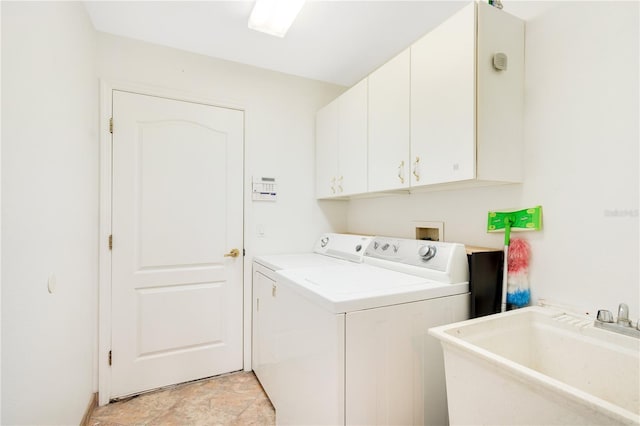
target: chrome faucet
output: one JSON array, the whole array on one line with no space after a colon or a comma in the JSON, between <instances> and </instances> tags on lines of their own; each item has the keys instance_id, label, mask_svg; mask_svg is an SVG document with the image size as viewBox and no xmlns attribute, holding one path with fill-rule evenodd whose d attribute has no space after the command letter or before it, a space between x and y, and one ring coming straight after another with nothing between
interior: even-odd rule
<instances>
[{"instance_id":1,"label":"chrome faucet","mask_svg":"<svg viewBox=\"0 0 640 426\"><path fill-rule=\"evenodd\" d=\"M618 316L616 322L614 322L612 313L607 310L598 310L597 317L594 323L595 327L617 332L632 337L640 338L640 321L636 322L635 329L629 317L629 310L628 305L624 303L620 303L618 309Z\"/></svg>"},{"instance_id":2,"label":"chrome faucet","mask_svg":"<svg viewBox=\"0 0 640 426\"><path fill-rule=\"evenodd\" d=\"M618 309L618 311L617 324L630 327L631 326L631 322L629 319L629 310L628 305L624 303L620 303Z\"/></svg>"}]
</instances>

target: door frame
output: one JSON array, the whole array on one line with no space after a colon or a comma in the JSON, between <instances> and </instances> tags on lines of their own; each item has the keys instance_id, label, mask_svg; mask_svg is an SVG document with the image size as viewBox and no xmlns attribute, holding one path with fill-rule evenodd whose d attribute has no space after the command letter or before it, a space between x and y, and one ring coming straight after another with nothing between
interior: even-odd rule
<instances>
[{"instance_id":1,"label":"door frame","mask_svg":"<svg viewBox=\"0 0 640 426\"><path fill-rule=\"evenodd\" d=\"M248 192L244 184L249 181L246 175L246 133L247 113L245 107L231 102L224 102L183 91L136 83L100 79L99 137L100 150L99 217L99 265L98 288L98 317L97 352L93 360L97 363L98 405L108 404L111 397L111 378L109 362L109 352L111 348L112 317L111 313L112 265L111 251L109 247L109 235L111 235L112 211L112 135L110 131L110 119L112 115L112 92L116 90L201 104L242 111L244 115L243 142L243 248L248 252L246 235L248 235L246 213ZM251 271L247 271L247 256L243 256L243 272L242 276L243 296L243 370L251 371L251 322L252 304Z\"/></svg>"}]
</instances>

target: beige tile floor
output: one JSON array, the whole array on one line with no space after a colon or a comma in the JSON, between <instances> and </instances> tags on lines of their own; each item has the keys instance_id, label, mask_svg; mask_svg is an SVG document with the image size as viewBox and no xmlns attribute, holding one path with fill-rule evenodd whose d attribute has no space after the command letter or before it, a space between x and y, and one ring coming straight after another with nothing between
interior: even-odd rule
<instances>
[{"instance_id":1,"label":"beige tile floor","mask_svg":"<svg viewBox=\"0 0 640 426\"><path fill-rule=\"evenodd\" d=\"M210 426L215 425L275 425L275 412L269 400L252 372L238 372L209 379L177 386L152 392L97 408L94 412L88 424L93 426L148 425Z\"/></svg>"}]
</instances>

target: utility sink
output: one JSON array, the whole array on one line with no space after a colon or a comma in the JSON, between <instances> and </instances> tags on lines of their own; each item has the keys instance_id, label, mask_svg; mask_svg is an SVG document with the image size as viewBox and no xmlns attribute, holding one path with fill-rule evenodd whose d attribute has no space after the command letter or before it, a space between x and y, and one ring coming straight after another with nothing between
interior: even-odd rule
<instances>
[{"instance_id":1,"label":"utility sink","mask_svg":"<svg viewBox=\"0 0 640 426\"><path fill-rule=\"evenodd\" d=\"M594 327L592 318L549 307L530 307L429 329L429 334L441 340L444 354L449 415L451 425L489 424L496 425L602 425L623 424L640 425L640 339Z\"/></svg>"}]
</instances>

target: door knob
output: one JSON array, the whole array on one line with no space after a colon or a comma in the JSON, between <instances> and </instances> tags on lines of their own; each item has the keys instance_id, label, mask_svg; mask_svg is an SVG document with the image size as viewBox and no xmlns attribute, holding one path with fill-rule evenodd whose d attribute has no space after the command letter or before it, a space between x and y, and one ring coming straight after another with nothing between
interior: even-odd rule
<instances>
[{"instance_id":1,"label":"door knob","mask_svg":"<svg viewBox=\"0 0 640 426\"><path fill-rule=\"evenodd\" d=\"M235 248L228 253L223 255L225 256L223 257L234 257L232 258L238 257L240 253L239 249Z\"/></svg>"}]
</instances>

